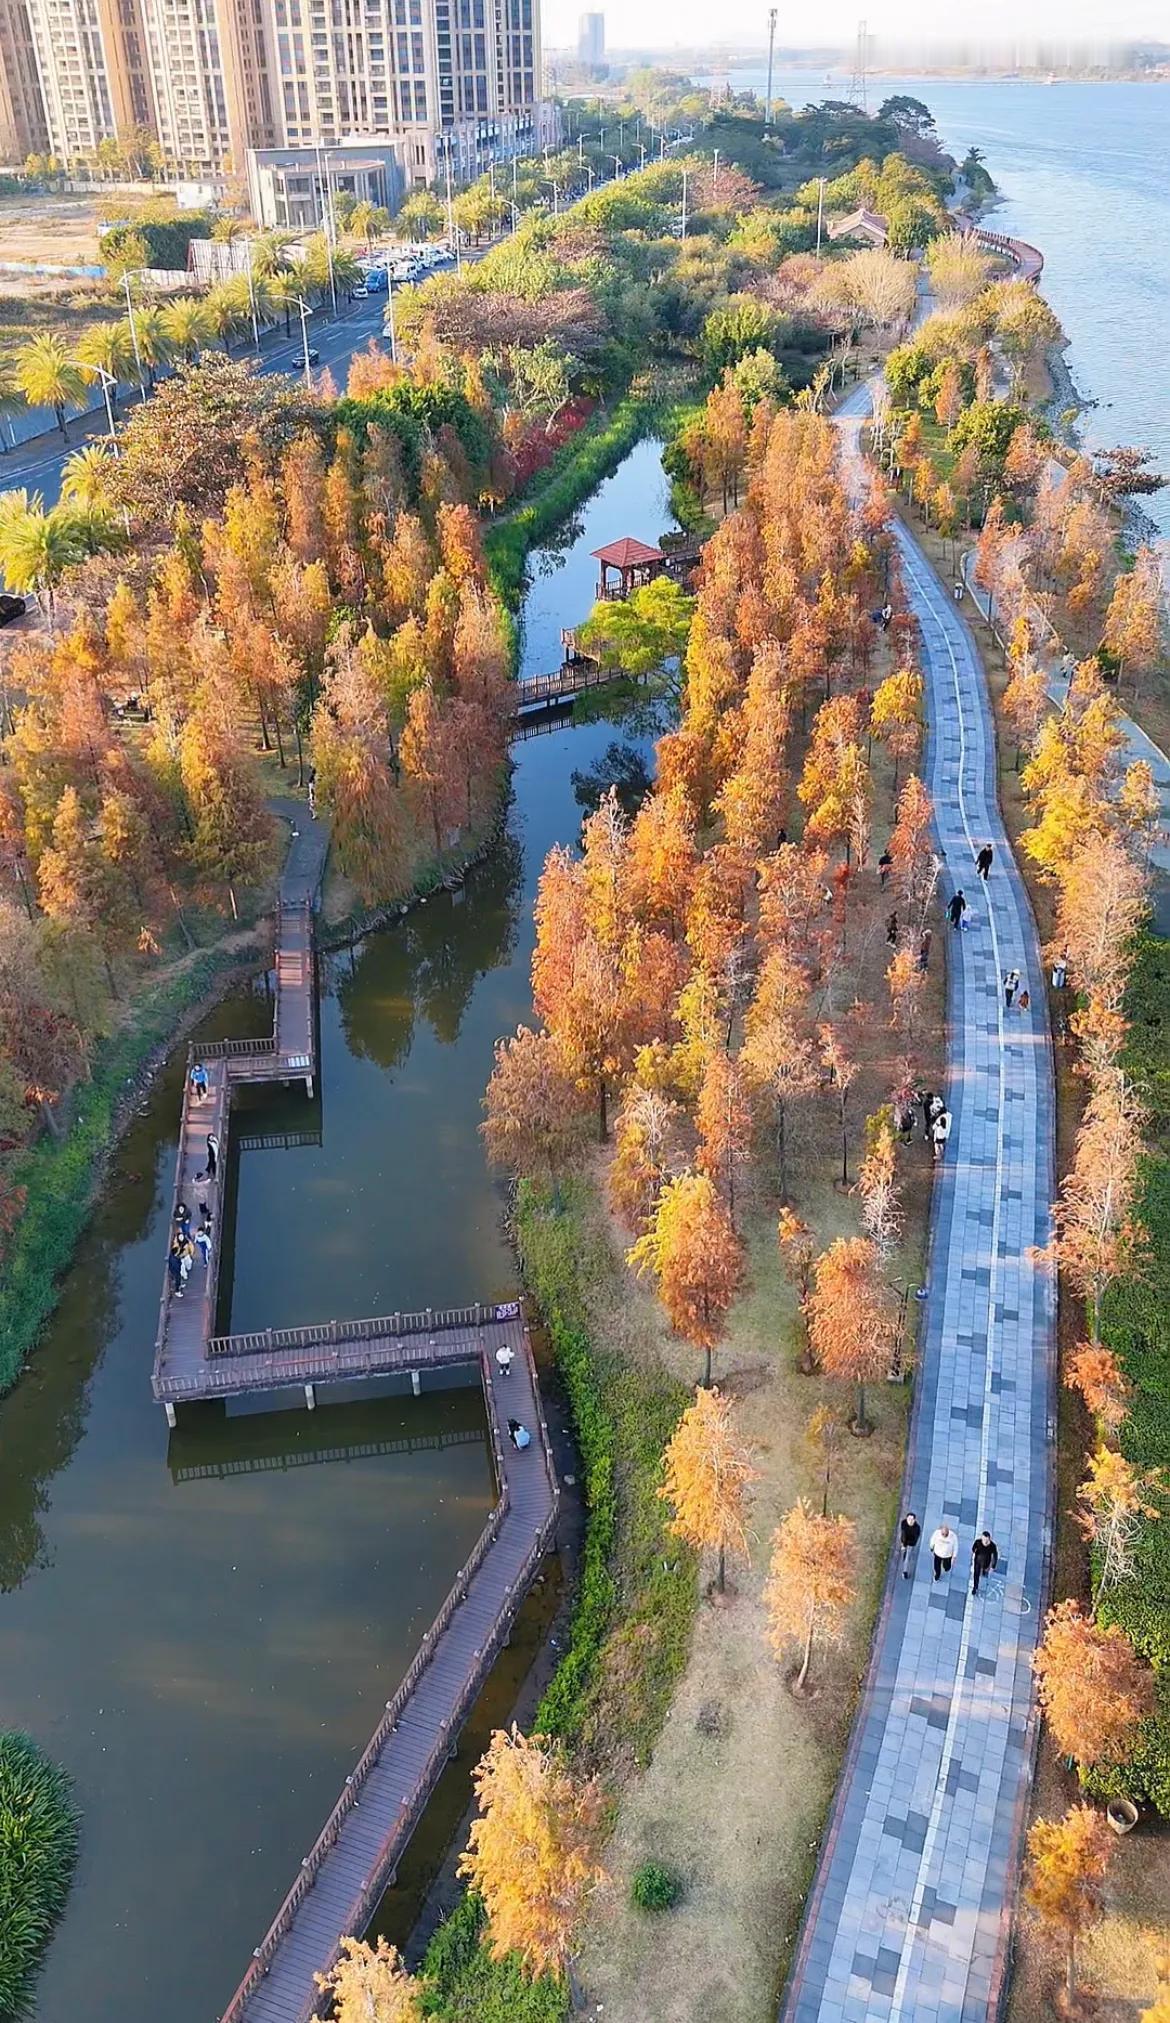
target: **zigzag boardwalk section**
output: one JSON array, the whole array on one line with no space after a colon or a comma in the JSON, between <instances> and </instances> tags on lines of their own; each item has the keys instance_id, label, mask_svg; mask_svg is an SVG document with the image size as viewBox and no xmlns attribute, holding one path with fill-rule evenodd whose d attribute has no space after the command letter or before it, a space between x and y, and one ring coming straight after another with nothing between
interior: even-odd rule
<instances>
[{"instance_id":1,"label":"zigzag boardwalk section","mask_svg":"<svg viewBox=\"0 0 1170 2023\"><path fill-rule=\"evenodd\" d=\"M903 1506L918 1512L926 1538L944 1517L960 1538L953 1574L934 1584L925 1548L912 1580L890 1565L869 1672L804 1920L783 2012L787 2023L985 2023L999 2008L1036 1728L1031 1668L1047 1588L1052 1507L1054 1304L1050 1279L1028 1254L1051 1234L1054 1099L1044 980L1034 920L998 811L994 731L981 665L967 626L910 532L896 529L909 596L920 625L929 722L927 781L934 801L945 896L962 886L970 906L970 930L948 937L948 1099L954 1126L934 1190L929 1275ZM999 1573L977 1597L970 1594L970 1545L985 1525L1000 1545ZM862 387L841 413L847 456L855 460L868 394ZM1005 1009L1000 979L1016 967L1031 989L1031 1010ZM996 850L988 886L975 875L974 855L985 841Z\"/></svg>"},{"instance_id":2,"label":"zigzag boardwalk section","mask_svg":"<svg viewBox=\"0 0 1170 2023\"><path fill-rule=\"evenodd\" d=\"M232 1089L243 1083L304 1081L311 1096L317 1067L313 902L326 852L325 830L295 802L276 803L293 828L276 917L274 1022L270 1038L218 1042L198 1050L209 1080L206 1096L196 1097L186 1076L172 1208L214 1200L214 1243L208 1267L193 1267L184 1294L176 1298L164 1273L152 1384L172 1426L182 1403L210 1400L317 1404L319 1390L377 1378L419 1390L428 1371L441 1383L464 1379L482 1384L494 1456L497 1500L475 1546L308 1855L224 2014L223 2023L307 2023L322 2001L315 1977L334 1965L343 1936L362 1933L387 1885L555 1534L559 1491L528 1333L520 1303L417 1312L224 1335L216 1335L221 1193L229 1146ZM532 1444L521 1452L505 1434L509 1417L529 1428ZM216 1179L206 1180L208 1138L214 1134L219 1145ZM269 1142L253 1117L243 1142ZM317 1142L317 1132L280 1134L290 1142Z\"/></svg>"},{"instance_id":3,"label":"zigzag boardwalk section","mask_svg":"<svg viewBox=\"0 0 1170 2023\"><path fill-rule=\"evenodd\" d=\"M307 2023L321 2000L313 1977L334 1964L343 1935L362 1932L388 1883L463 1725L554 1535L558 1503L555 1473L526 1333L517 1307L513 1320L496 1325L516 1354L509 1374L502 1374L486 1345L480 1361L501 1494L487 1524L315 1843L225 2013L222 2023ZM533 1429L533 1446L519 1453L500 1432L510 1415Z\"/></svg>"}]
</instances>

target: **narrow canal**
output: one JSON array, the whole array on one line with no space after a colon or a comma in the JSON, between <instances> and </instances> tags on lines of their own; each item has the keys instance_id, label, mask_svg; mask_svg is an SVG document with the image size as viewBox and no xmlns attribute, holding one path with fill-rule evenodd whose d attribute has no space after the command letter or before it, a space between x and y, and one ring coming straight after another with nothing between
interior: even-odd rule
<instances>
[{"instance_id":1,"label":"narrow canal","mask_svg":"<svg viewBox=\"0 0 1170 2023\"><path fill-rule=\"evenodd\" d=\"M0 1725L26 1726L73 1774L84 1815L83 1849L69 1903L35 1993L37 2023L214 2023L483 1522L492 1486L482 1405L471 1391L225 1420L217 1406L187 1412L169 1439L149 1382L183 1067L177 1054L120 1148L112 1177L33 1367L0 1409ZM500 1193L484 1165L477 1128L495 1039L528 1015L533 896L547 849L573 839L600 781L637 782L656 728L639 709L518 743L506 837L458 896L439 895L400 925L322 962L320 1102L270 1095L239 1120L231 1326L251 1328L499 1296L513 1288L514 1268L500 1229ZM671 523L658 445L641 443L550 546L534 554L524 630L524 672L557 664L560 628L588 611L596 575L589 551L627 531L651 539ZM258 992L240 992L208 1021L207 1036L246 1030L267 1017Z\"/></svg>"}]
</instances>

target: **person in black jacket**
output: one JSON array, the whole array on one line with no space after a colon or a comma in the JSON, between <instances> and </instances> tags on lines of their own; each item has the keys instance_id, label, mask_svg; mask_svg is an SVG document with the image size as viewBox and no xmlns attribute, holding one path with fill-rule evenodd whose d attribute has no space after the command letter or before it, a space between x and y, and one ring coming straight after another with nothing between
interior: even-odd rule
<instances>
[{"instance_id":1,"label":"person in black jacket","mask_svg":"<svg viewBox=\"0 0 1170 2023\"><path fill-rule=\"evenodd\" d=\"M976 1538L972 1547L973 1579L973 1593L978 1594L981 1579L985 1579L998 1565L998 1549L989 1531L984 1529Z\"/></svg>"},{"instance_id":2,"label":"person in black jacket","mask_svg":"<svg viewBox=\"0 0 1170 2023\"><path fill-rule=\"evenodd\" d=\"M903 1577L907 1579L911 1577L916 1559L918 1546L921 1538L921 1524L912 1510L902 1518L899 1530L899 1540L901 1552Z\"/></svg>"}]
</instances>

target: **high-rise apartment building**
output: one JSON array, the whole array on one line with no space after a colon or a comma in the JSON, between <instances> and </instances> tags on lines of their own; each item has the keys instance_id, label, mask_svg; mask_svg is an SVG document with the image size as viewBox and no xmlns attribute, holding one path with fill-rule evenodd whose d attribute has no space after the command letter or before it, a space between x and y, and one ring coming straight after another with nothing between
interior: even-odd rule
<instances>
[{"instance_id":1,"label":"high-rise apartment building","mask_svg":"<svg viewBox=\"0 0 1170 2023\"><path fill-rule=\"evenodd\" d=\"M586 12L579 16L577 50L579 62L591 68L599 67L604 63L605 41L605 18L602 12Z\"/></svg>"},{"instance_id":2,"label":"high-rise apartment building","mask_svg":"<svg viewBox=\"0 0 1170 2023\"><path fill-rule=\"evenodd\" d=\"M31 152L45 152L48 147L48 134L26 0L0 0L0 160L19 163Z\"/></svg>"},{"instance_id":3,"label":"high-rise apartment building","mask_svg":"<svg viewBox=\"0 0 1170 2023\"><path fill-rule=\"evenodd\" d=\"M556 140L556 111L539 100L541 72L539 0L0 0L0 40L6 18L26 19L47 143L65 161L93 153L101 141L143 126L157 135L169 168L193 176L244 166L248 148L332 147L354 138L391 139L409 184L478 173L488 161ZM31 121L0 103L0 139L11 128L10 159L29 151L16 137Z\"/></svg>"},{"instance_id":4,"label":"high-rise apartment building","mask_svg":"<svg viewBox=\"0 0 1170 2023\"><path fill-rule=\"evenodd\" d=\"M154 105L144 58L141 18L136 0L27 0L28 18L39 80L49 150L65 161L96 150L102 141L143 128L154 131Z\"/></svg>"}]
</instances>

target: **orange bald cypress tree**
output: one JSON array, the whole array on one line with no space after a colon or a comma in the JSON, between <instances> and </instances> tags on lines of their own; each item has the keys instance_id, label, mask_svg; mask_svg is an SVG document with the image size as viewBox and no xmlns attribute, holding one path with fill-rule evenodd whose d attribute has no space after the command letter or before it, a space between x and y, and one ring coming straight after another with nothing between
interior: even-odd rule
<instances>
[{"instance_id":1,"label":"orange bald cypress tree","mask_svg":"<svg viewBox=\"0 0 1170 2023\"><path fill-rule=\"evenodd\" d=\"M1114 1843L1103 1815L1085 1804L1072 1806L1059 1821L1037 1820L1028 1833L1029 1875L1024 1895L1042 1924L1063 1941L1066 1951L1064 2002L1071 2007L1077 1994L1077 1941L1101 1915L1101 1888Z\"/></svg>"},{"instance_id":2,"label":"orange bald cypress tree","mask_svg":"<svg viewBox=\"0 0 1170 2023\"><path fill-rule=\"evenodd\" d=\"M723 1338L727 1315L744 1278L744 1256L726 1207L712 1181L704 1174L686 1173L667 1183L662 1192L649 1228L629 1253L629 1262L640 1272L650 1271L657 1280L660 1298L674 1332L705 1353L704 1386L710 1387L712 1350Z\"/></svg>"},{"instance_id":3,"label":"orange bald cypress tree","mask_svg":"<svg viewBox=\"0 0 1170 2023\"><path fill-rule=\"evenodd\" d=\"M773 1536L770 1575L763 1592L770 1641L779 1655L796 1645L801 1652L800 1665L791 1683L794 1694L805 1691L816 1635L827 1641L839 1641L844 1634L846 1613L856 1597L856 1528L848 1517L817 1515L803 1498L785 1516Z\"/></svg>"},{"instance_id":4,"label":"orange bald cypress tree","mask_svg":"<svg viewBox=\"0 0 1170 2023\"><path fill-rule=\"evenodd\" d=\"M1102 1627L1085 1614L1076 1599L1066 1599L1049 1610L1042 1641L1033 1658L1039 1698L1058 1750L1083 1766L1125 1761L1141 1721L1153 1707L1153 1684L1149 1668L1142 1665L1125 1633L1117 1626Z\"/></svg>"},{"instance_id":5,"label":"orange bald cypress tree","mask_svg":"<svg viewBox=\"0 0 1170 2023\"><path fill-rule=\"evenodd\" d=\"M485 1903L488 1921L488 1945L496 1960L516 1951L529 1975L568 1974L577 1932L589 1896L604 1875L597 1857L603 1800L597 1781L579 1782L569 1771L558 1747L542 1735L525 1738L515 1725L510 1732L495 1730L473 1777L480 1811L458 1868Z\"/></svg>"},{"instance_id":6,"label":"orange bald cypress tree","mask_svg":"<svg viewBox=\"0 0 1170 2023\"><path fill-rule=\"evenodd\" d=\"M725 1588L726 1554L748 1559L745 1499L747 1484L757 1476L746 1448L736 1440L730 1421L730 1403L716 1388L700 1389L693 1404L684 1412L663 1456L664 1479L658 1493L674 1513L669 1529L698 1550L718 1553L717 1587L722 1594Z\"/></svg>"},{"instance_id":7,"label":"orange bald cypress tree","mask_svg":"<svg viewBox=\"0 0 1170 2023\"><path fill-rule=\"evenodd\" d=\"M811 1351L826 1374L857 1387L856 1431L872 1431L866 1416L866 1386L884 1377L890 1369L897 1343L897 1302L881 1276L880 1255L874 1241L864 1238L837 1238L816 1262L813 1286L805 1306Z\"/></svg>"}]
</instances>

